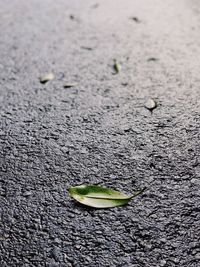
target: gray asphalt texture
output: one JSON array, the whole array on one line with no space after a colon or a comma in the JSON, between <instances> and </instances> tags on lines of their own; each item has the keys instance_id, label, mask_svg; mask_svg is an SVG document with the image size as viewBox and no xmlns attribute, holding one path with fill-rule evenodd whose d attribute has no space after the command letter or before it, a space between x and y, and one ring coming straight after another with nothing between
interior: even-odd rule
<instances>
[{"instance_id":1,"label":"gray asphalt texture","mask_svg":"<svg viewBox=\"0 0 200 267\"><path fill-rule=\"evenodd\" d=\"M174 267L196 267L200 266L200 119L200 5L198 0L114 0L93 1L89 0L30 0L0 0L0 193L0 266L38 267L42 266L53 267ZM128 194L147 185L147 190L141 195L130 202L127 206L104 210L98 210L79 205L68 196L67 188L79 184L97 184L117 189ZM50 72L55 73L55 79L44 84L40 84L38 76ZM156 99L158 105L152 113L143 106L148 98ZM118 59L122 67L119 74L113 74L113 59ZM78 83L74 88L63 88L64 83Z\"/></svg>"}]
</instances>

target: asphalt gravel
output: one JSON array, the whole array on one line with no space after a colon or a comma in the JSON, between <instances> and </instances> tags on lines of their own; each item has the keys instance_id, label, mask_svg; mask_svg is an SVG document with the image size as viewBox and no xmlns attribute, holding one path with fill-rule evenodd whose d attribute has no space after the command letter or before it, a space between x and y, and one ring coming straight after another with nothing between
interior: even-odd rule
<instances>
[{"instance_id":1,"label":"asphalt gravel","mask_svg":"<svg viewBox=\"0 0 200 267\"><path fill-rule=\"evenodd\" d=\"M93 1L89 0L29 0L0 0L0 263L0 267L44 267L174 267L196 267L200 266L200 99L200 3L196 0L114 0ZM126 206L103 210L89 208L79 205L69 197L67 189L78 184L97 184L113 188L128 193L146 186L147 190L141 195L133 200ZM52 72L56 78L42 85L39 80L39 76ZM157 102L157 106L152 112L144 107L149 98ZM120 63L122 69L116 75L113 68L114 60ZM64 88L64 84L76 84L70 88Z\"/></svg>"}]
</instances>

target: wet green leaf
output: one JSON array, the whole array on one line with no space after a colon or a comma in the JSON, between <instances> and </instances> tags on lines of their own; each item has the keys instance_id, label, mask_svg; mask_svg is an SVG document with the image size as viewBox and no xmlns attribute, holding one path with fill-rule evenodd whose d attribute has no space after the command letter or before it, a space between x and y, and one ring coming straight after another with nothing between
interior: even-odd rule
<instances>
[{"instance_id":1,"label":"wet green leaf","mask_svg":"<svg viewBox=\"0 0 200 267\"><path fill-rule=\"evenodd\" d=\"M66 85L65 83L63 87L65 88L69 88L77 86L77 83L66 83Z\"/></svg>"},{"instance_id":2,"label":"wet green leaf","mask_svg":"<svg viewBox=\"0 0 200 267\"><path fill-rule=\"evenodd\" d=\"M42 76L39 78L40 82L40 83L44 84L49 81L54 79L54 77L55 77L53 73L50 73L46 74Z\"/></svg>"},{"instance_id":3,"label":"wet green leaf","mask_svg":"<svg viewBox=\"0 0 200 267\"><path fill-rule=\"evenodd\" d=\"M154 110L157 106L156 100L155 102L153 99L148 99L145 104L145 106L148 110L153 111L153 108Z\"/></svg>"},{"instance_id":4,"label":"wet green leaf","mask_svg":"<svg viewBox=\"0 0 200 267\"><path fill-rule=\"evenodd\" d=\"M116 74L120 72L121 71L121 67L120 63L116 60L114 60L114 63L113 68Z\"/></svg>"},{"instance_id":5,"label":"wet green leaf","mask_svg":"<svg viewBox=\"0 0 200 267\"><path fill-rule=\"evenodd\" d=\"M69 192L70 196L74 198L77 201L83 204L91 207L100 208L109 208L124 205L128 203L132 198L138 195L144 191L144 189L141 190L132 195L127 195L115 190L95 185L79 185L81 186L77 186L69 188Z\"/></svg>"}]
</instances>

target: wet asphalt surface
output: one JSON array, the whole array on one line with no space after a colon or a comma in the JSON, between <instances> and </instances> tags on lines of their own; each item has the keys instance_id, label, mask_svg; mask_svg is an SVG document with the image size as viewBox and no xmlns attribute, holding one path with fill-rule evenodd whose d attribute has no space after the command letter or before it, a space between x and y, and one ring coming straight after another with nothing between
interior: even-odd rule
<instances>
[{"instance_id":1,"label":"wet asphalt surface","mask_svg":"<svg viewBox=\"0 0 200 267\"><path fill-rule=\"evenodd\" d=\"M89 0L44 0L18 1L0 0L0 185L0 267L12 266L29 267L37 266L59 267L166 267L200 267L200 100L200 3L196 0L151 0L114 0L93 1ZM130 202L127 206L104 210L97 210L76 204L68 195L67 188L83 183L99 184L120 190L128 194L147 185L147 190L140 196ZM38 76L49 72L55 73L55 79L45 84L40 84ZM152 113L143 106L148 98L156 99L158 105ZM113 75L113 59L118 60L122 66L120 73ZM74 88L63 88L64 83L78 83Z\"/></svg>"}]
</instances>

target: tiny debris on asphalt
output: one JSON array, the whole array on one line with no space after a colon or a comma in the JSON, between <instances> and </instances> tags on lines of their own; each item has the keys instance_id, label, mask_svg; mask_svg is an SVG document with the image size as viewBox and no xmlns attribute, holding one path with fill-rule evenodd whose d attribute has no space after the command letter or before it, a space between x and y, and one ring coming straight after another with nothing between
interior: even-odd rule
<instances>
[{"instance_id":1,"label":"tiny debris on asphalt","mask_svg":"<svg viewBox=\"0 0 200 267\"><path fill-rule=\"evenodd\" d=\"M200 62L199 28L200 22L200 2L193 0L153 0L149 1L141 0L102 0L97 2L90 0L55 0L8 1L0 0L0 267L8 267L157 267L198 267L200 256L199 240L200 232L200 161L200 102L199 78ZM80 184L96 184L130 193L147 186L147 190L125 206L106 210L98 210L82 206L71 199L67 191L71 186ZM155 97L159 105L152 114L143 106L148 97ZM119 76L113 75L111 67L114 57L124 64ZM50 71L56 73L54 80L43 85L37 78ZM68 81L79 84L75 88L65 89L64 84Z\"/></svg>"}]
</instances>

